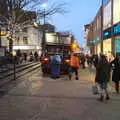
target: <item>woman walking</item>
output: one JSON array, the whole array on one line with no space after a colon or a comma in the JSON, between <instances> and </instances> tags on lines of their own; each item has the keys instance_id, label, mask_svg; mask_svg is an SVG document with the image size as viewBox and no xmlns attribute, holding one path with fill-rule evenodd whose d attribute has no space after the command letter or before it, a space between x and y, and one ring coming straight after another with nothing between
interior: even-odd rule
<instances>
[{"instance_id":1,"label":"woman walking","mask_svg":"<svg viewBox=\"0 0 120 120\"><path fill-rule=\"evenodd\" d=\"M99 85L101 90L100 94L100 98L97 100L102 101L104 100L104 92L106 95L106 100L109 100L110 99L109 96L107 89L107 85L109 81L110 77L110 65L105 55L100 55L100 60L99 60L97 65L96 66L96 72L95 83L96 81Z\"/></svg>"},{"instance_id":2,"label":"woman walking","mask_svg":"<svg viewBox=\"0 0 120 120\"><path fill-rule=\"evenodd\" d=\"M119 93L119 88L120 74L120 56L118 54L113 61L112 60L111 64L113 67L112 81L115 83L115 88L117 93Z\"/></svg>"}]
</instances>

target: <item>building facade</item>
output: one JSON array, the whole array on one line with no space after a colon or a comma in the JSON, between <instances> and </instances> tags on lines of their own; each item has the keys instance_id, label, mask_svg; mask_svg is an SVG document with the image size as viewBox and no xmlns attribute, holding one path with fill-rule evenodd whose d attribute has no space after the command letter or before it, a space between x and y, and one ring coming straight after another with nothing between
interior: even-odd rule
<instances>
[{"instance_id":1,"label":"building facade","mask_svg":"<svg viewBox=\"0 0 120 120\"><path fill-rule=\"evenodd\" d=\"M41 47L43 33L41 29L38 27L33 26L35 25L27 25L25 28L20 31L16 32L14 41L13 46L13 50L20 50L24 52L27 52L28 53L37 51L40 55L41 53L42 45Z\"/></svg>"},{"instance_id":2,"label":"building facade","mask_svg":"<svg viewBox=\"0 0 120 120\"><path fill-rule=\"evenodd\" d=\"M91 43L94 47L94 52L92 52L93 55L93 53L97 54L101 52L108 56L114 56L119 53L120 53L120 0L103 0L102 3L101 7L98 12L96 16L90 25L92 26L92 30L90 27L89 30L89 31L93 32L93 35L91 39L92 40L90 45L87 45L91 47ZM89 41L89 39L86 40Z\"/></svg>"},{"instance_id":3,"label":"building facade","mask_svg":"<svg viewBox=\"0 0 120 120\"><path fill-rule=\"evenodd\" d=\"M86 48L89 48L90 49L90 53L93 54L94 54L94 50L95 52L94 47L93 33L93 24L91 23L92 24L88 24L84 26L85 28L85 36L84 36Z\"/></svg>"},{"instance_id":4,"label":"building facade","mask_svg":"<svg viewBox=\"0 0 120 120\"><path fill-rule=\"evenodd\" d=\"M102 28L101 30L102 26L102 8L101 6L97 14L92 23L93 31L93 39L94 49L94 53L97 53L98 54L102 52Z\"/></svg>"},{"instance_id":5,"label":"building facade","mask_svg":"<svg viewBox=\"0 0 120 120\"><path fill-rule=\"evenodd\" d=\"M103 25L102 17L103 19L102 12L102 8L101 6L95 17L93 21L89 24L84 26L85 28L85 38L86 44L90 49L90 53L93 54L98 54L102 52L102 46L103 48L102 39L102 23Z\"/></svg>"}]
</instances>

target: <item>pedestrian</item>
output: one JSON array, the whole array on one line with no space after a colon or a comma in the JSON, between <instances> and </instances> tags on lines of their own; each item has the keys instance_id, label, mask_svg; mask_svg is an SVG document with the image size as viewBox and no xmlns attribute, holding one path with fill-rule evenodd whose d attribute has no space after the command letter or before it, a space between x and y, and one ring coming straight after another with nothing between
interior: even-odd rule
<instances>
[{"instance_id":1,"label":"pedestrian","mask_svg":"<svg viewBox=\"0 0 120 120\"><path fill-rule=\"evenodd\" d=\"M51 70L52 78L59 78L60 76L60 71L61 59L60 55L57 53L52 57L51 62Z\"/></svg>"},{"instance_id":2,"label":"pedestrian","mask_svg":"<svg viewBox=\"0 0 120 120\"><path fill-rule=\"evenodd\" d=\"M32 51L31 53L30 51L30 56L29 61L32 62L34 60L33 55Z\"/></svg>"},{"instance_id":3,"label":"pedestrian","mask_svg":"<svg viewBox=\"0 0 120 120\"><path fill-rule=\"evenodd\" d=\"M38 60L38 53L36 51L34 54L35 61L37 62Z\"/></svg>"},{"instance_id":4,"label":"pedestrian","mask_svg":"<svg viewBox=\"0 0 120 120\"><path fill-rule=\"evenodd\" d=\"M86 59L84 53L81 57L81 64L83 69L85 69L85 65Z\"/></svg>"},{"instance_id":5,"label":"pedestrian","mask_svg":"<svg viewBox=\"0 0 120 120\"><path fill-rule=\"evenodd\" d=\"M115 88L117 93L119 93L119 88L120 74L120 55L116 55L115 59L111 62L111 64L113 67L112 80L115 84Z\"/></svg>"},{"instance_id":6,"label":"pedestrian","mask_svg":"<svg viewBox=\"0 0 120 120\"><path fill-rule=\"evenodd\" d=\"M100 90L100 98L97 100L103 101L104 99L104 92L106 96L106 100L109 100L110 99L107 89L107 85L110 79L110 64L107 59L106 56L101 54L100 57L100 58L97 65L96 66L96 71L95 82L99 84L101 92Z\"/></svg>"},{"instance_id":7,"label":"pedestrian","mask_svg":"<svg viewBox=\"0 0 120 120\"><path fill-rule=\"evenodd\" d=\"M22 55L21 50L18 49L16 53L17 60L17 64L20 64L21 63L21 59Z\"/></svg>"},{"instance_id":8,"label":"pedestrian","mask_svg":"<svg viewBox=\"0 0 120 120\"><path fill-rule=\"evenodd\" d=\"M73 53L71 56L70 62L69 73L69 80L71 80L72 74L74 71L75 73L75 77L76 75L75 79L78 80L79 80L78 74L79 64L79 59L77 55L78 54Z\"/></svg>"},{"instance_id":9,"label":"pedestrian","mask_svg":"<svg viewBox=\"0 0 120 120\"><path fill-rule=\"evenodd\" d=\"M97 54L93 56L93 62L95 69L98 63L99 59L99 58Z\"/></svg>"},{"instance_id":10,"label":"pedestrian","mask_svg":"<svg viewBox=\"0 0 120 120\"><path fill-rule=\"evenodd\" d=\"M24 60L26 63L27 59L27 53L24 52Z\"/></svg>"}]
</instances>

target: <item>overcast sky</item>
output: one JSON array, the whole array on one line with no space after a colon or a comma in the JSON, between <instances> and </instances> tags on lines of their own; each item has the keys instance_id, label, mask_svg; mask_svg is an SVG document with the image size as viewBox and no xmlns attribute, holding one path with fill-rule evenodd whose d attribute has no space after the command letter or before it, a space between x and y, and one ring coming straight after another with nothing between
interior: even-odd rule
<instances>
[{"instance_id":1,"label":"overcast sky","mask_svg":"<svg viewBox=\"0 0 120 120\"><path fill-rule=\"evenodd\" d=\"M64 15L59 15L61 14L54 15L50 21L53 24L57 27L58 31L62 31L69 30L73 32L76 38L80 44L81 45L83 45L84 41L84 24L87 24L91 22L94 18L97 12L100 7L101 3L101 0L54 0L58 2L60 1L61 2L63 1L68 3L67 7L69 12L70 13L68 13Z\"/></svg>"}]
</instances>

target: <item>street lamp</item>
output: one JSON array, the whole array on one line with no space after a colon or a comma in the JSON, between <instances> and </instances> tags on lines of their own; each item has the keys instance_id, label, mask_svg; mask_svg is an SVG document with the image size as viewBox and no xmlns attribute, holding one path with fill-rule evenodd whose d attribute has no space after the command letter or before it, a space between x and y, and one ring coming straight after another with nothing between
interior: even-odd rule
<instances>
[{"instance_id":1,"label":"street lamp","mask_svg":"<svg viewBox=\"0 0 120 120\"><path fill-rule=\"evenodd\" d=\"M44 21L43 26L43 32L42 45L42 53L44 56L45 52L45 45L46 38L45 34L46 36L45 30L45 26L46 20L45 19L46 15L46 11L45 10L47 6L47 4L45 3L40 6L44 9L43 14Z\"/></svg>"},{"instance_id":2,"label":"street lamp","mask_svg":"<svg viewBox=\"0 0 120 120\"><path fill-rule=\"evenodd\" d=\"M76 49L77 48L77 44L75 43L72 44L72 49Z\"/></svg>"},{"instance_id":3,"label":"street lamp","mask_svg":"<svg viewBox=\"0 0 120 120\"><path fill-rule=\"evenodd\" d=\"M45 20L46 14L45 16L46 11L45 10L47 6L47 4L45 3L40 6L44 9L43 13L44 17L43 15L44 19L44 25L46 21Z\"/></svg>"}]
</instances>

